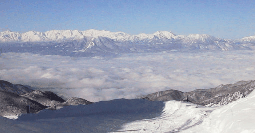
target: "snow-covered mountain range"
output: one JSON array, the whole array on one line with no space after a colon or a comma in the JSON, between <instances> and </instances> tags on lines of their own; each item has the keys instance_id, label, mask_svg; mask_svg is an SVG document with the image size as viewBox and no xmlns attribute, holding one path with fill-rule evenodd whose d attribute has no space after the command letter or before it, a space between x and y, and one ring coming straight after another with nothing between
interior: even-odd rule
<instances>
[{"instance_id":1,"label":"snow-covered mountain range","mask_svg":"<svg viewBox=\"0 0 255 133\"><path fill-rule=\"evenodd\" d=\"M83 31L73 30L53 30L45 32L28 31L28 32L23 33L13 32L8 30L3 32L0 32L0 41L3 42L43 42L52 41L56 42L57 41L76 40L83 39L88 37L95 38L103 37L111 39L115 41L130 41L145 40L149 40L154 38L161 39L178 39L185 38L185 36L181 35L176 35L171 32L165 31L158 31L153 34L144 34L144 33L136 35L130 35L126 33L122 32L112 32L103 30L101 31L92 29L90 30ZM210 36L205 35L193 34L188 36L189 40L191 38L196 39L200 39L204 40Z\"/></svg>"},{"instance_id":2,"label":"snow-covered mountain range","mask_svg":"<svg viewBox=\"0 0 255 133\"><path fill-rule=\"evenodd\" d=\"M71 55L77 55L79 56L108 54L141 52L151 52L174 51L192 51L197 50L201 51L208 50L222 50L220 51L234 50L253 49L255 42L255 36L247 37L237 40L232 40L217 38L209 35L203 34L191 34L186 36L182 35L175 35L174 33L166 31L158 31L152 34L146 34L130 35L126 33L122 32L115 32L94 30L92 29L84 31L72 30L53 30L45 32L41 32L31 31L23 33L14 32L8 31L0 32L0 46L3 52L28 52L44 54Z\"/></svg>"}]
</instances>

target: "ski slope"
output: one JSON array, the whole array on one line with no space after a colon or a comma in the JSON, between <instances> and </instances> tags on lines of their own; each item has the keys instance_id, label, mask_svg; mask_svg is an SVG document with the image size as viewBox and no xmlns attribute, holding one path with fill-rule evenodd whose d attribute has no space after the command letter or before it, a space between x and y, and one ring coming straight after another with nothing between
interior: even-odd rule
<instances>
[{"instance_id":1,"label":"ski slope","mask_svg":"<svg viewBox=\"0 0 255 133\"><path fill-rule=\"evenodd\" d=\"M155 133L172 132L177 132L184 131L190 128L198 125L202 123L204 118L207 117L214 108L200 107L194 104L181 102L177 101L167 101L169 102L165 102L165 106L163 111L162 114L158 117L151 119L146 119L133 122L127 124L123 126L121 130L118 130L118 132L132 132L147 133L151 132Z\"/></svg>"},{"instance_id":2,"label":"ski slope","mask_svg":"<svg viewBox=\"0 0 255 133\"><path fill-rule=\"evenodd\" d=\"M209 116L209 117L204 119L203 123L197 126L185 131L185 133L196 133L200 132L206 133L204 132L219 133L254 133L255 131L255 125L254 127L255 119L255 112L254 114L255 108L255 91L253 91L248 97L241 99L238 100L220 108L213 111Z\"/></svg>"},{"instance_id":3,"label":"ski slope","mask_svg":"<svg viewBox=\"0 0 255 133\"><path fill-rule=\"evenodd\" d=\"M165 107L161 116L151 119L146 119L133 122L124 125L120 131L124 132L128 131L129 132L151 132L155 133L170 132L196 133L255 133L255 127L254 125L255 121L255 92L252 92L248 97L240 99L225 106L219 107L217 108L199 107L193 104L179 102L173 101L169 101L165 103Z\"/></svg>"},{"instance_id":4,"label":"ski slope","mask_svg":"<svg viewBox=\"0 0 255 133\"><path fill-rule=\"evenodd\" d=\"M170 132L197 133L250 133L255 132L255 112L254 114L255 106L255 92L252 92L248 97L240 99L225 106L214 108L208 107L204 107L189 103L176 101L158 102L139 99L128 100L126 99L120 99L108 101L103 101L88 105L70 106L57 110L44 110L37 114L31 114L19 116L19 118L15 120L11 120L3 117L0 118L0 133L19 132L23 133L38 132L84 132L88 133L121 132L147 133L151 132L155 133Z\"/></svg>"}]
</instances>

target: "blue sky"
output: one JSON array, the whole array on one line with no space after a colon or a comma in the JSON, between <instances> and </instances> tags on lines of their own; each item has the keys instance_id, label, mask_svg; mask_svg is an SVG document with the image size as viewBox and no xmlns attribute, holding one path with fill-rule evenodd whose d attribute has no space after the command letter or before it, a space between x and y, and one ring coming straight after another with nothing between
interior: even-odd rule
<instances>
[{"instance_id":1,"label":"blue sky","mask_svg":"<svg viewBox=\"0 0 255 133\"><path fill-rule=\"evenodd\" d=\"M13 31L24 32L32 30L44 32L52 29L63 30L69 29L74 30L79 30L98 29L96 30L122 31L130 34L149 33L153 33L157 31L171 31L176 34L180 34L185 35L198 33L199 34L208 34L218 37L232 39L241 38L247 36L255 35L255 0L0 0L0 30L3 31L7 29Z\"/></svg>"}]
</instances>

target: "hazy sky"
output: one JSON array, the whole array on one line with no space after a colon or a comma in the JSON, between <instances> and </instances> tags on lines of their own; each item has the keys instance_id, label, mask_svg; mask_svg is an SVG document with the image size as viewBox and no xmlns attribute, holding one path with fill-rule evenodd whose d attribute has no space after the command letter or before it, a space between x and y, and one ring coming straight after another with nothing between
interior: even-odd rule
<instances>
[{"instance_id":1,"label":"hazy sky","mask_svg":"<svg viewBox=\"0 0 255 133\"><path fill-rule=\"evenodd\" d=\"M73 30L86 30L91 29L115 31L122 31L130 34L149 33L153 33L156 31L171 31L176 34L181 34L185 35L197 33L200 34L209 34L217 37L233 39L234 38L241 38L247 36L255 35L255 0L0 0L0 32L8 29L13 31L24 32L31 30L42 32L55 29L60 30L70 29Z\"/></svg>"}]
</instances>

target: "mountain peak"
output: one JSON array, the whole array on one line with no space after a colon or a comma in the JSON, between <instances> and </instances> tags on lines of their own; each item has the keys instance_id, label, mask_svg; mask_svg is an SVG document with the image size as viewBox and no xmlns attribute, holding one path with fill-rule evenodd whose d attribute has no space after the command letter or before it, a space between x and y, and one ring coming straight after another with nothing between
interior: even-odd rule
<instances>
[{"instance_id":1,"label":"mountain peak","mask_svg":"<svg viewBox=\"0 0 255 133\"><path fill-rule=\"evenodd\" d=\"M87 30L82 32L84 36L88 36L97 38L97 37L101 36L102 37L107 37L113 39L117 39L119 35L120 36L123 36L128 35L126 33L122 32L112 32L104 30L100 30L90 29L91 30Z\"/></svg>"},{"instance_id":2,"label":"mountain peak","mask_svg":"<svg viewBox=\"0 0 255 133\"><path fill-rule=\"evenodd\" d=\"M0 31L0 36L3 35L16 34L20 34L18 32L14 32L10 30L6 30L1 32ZM0 39L0 41L1 41L1 40Z\"/></svg>"},{"instance_id":3,"label":"mountain peak","mask_svg":"<svg viewBox=\"0 0 255 133\"><path fill-rule=\"evenodd\" d=\"M175 37L176 35L171 32L165 31L158 31L153 34L153 35L158 37L161 38L165 38L170 39Z\"/></svg>"},{"instance_id":4,"label":"mountain peak","mask_svg":"<svg viewBox=\"0 0 255 133\"><path fill-rule=\"evenodd\" d=\"M241 40L247 42L254 42L255 40L255 34L254 36L250 36L242 38Z\"/></svg>"},{"instance_id":5,"label":"mountain peak","mask_svg":"<svg viewBox=\"0 0 255 133\"><path fill-rule=\"evenodd\" d=\"M212 37L212 36L205 34L190 34L186 37L197 39L203 38L207 38Z\"/></svg>"},{"instance_id":6,"label":"mountain peak","mask_svg":"<svg viewBox=\"0 0 255 133\"><path fill-rule=\"evenodd\" d=\"M212 36L205 34L189 34L186 39L187 40L193 40L205 42L206 41L213 41L218 39L216 38L213 36Z\"/></svg>"}]
</instances>

